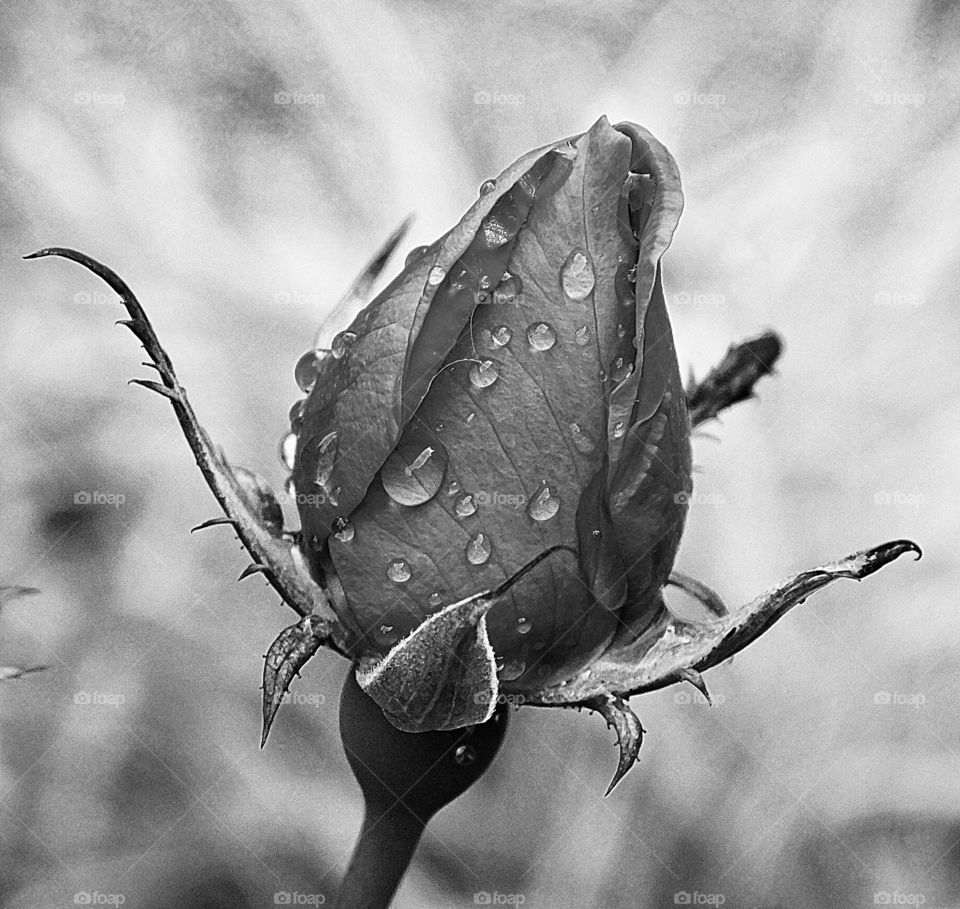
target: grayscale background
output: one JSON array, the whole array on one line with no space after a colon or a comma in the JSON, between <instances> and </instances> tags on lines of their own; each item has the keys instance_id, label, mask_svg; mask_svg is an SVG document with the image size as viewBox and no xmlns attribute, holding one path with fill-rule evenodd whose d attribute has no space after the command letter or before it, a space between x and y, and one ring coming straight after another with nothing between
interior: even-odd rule
<instances>
[{"instance_id":1,"label":"grayscale background","mask_svg":"<svg viewBox=\"0 0 960 909\"><path fill-rule=\"evenodd\" d=\"M639 766L604 800L616 756L611 733L585 713L520 709L498 762L475 789L434 819L395 905L405 909L495 904L531 907L960 907L960 586L957 457L960 432L960 93L960 12L952 2L485 2L162 2L8 0L0 6L0 583L38 586L41 594L8 605L0 618L0 663L50 667L0 687L0 906L22 908L85 905L235 907L330 904L360 821L360 800L336 734L337 695L347 664L330 653L314 658L281 711L267 749L258 750L261 654L292 615L260 580L234 582L246 561L229 531L187 532L217 511L164 400L124 383L146 373L111 292L73 263L19 259L45 244L78 247L112 266L131 284L151 315L202 420L234 461L284 481L275 450L297 392L291 368L358 269L407 212L418 216L406 247L435 240L471 204L480 183L534 146L587 129L601 114L642 123L664 142L680 164L687 206L663 270L682 367L702 376L733 341L776 327L788 344L778 375L696 441L697 491L677 565L739 605L787 574L886 540L911 536L927 551L920 564L904 559L861 585L839 582L790 615L731 664L708 673L715 708L677 686L632 702L648 731ZM83 491L115 504L83 504Z\"/></svg>"}]
</instances>

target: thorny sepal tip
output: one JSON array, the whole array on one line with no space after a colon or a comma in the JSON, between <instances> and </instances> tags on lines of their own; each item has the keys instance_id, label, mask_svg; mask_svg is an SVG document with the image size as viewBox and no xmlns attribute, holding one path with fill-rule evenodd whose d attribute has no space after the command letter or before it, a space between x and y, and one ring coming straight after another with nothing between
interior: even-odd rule
<instances>
[{"instance_id":1,"label":"thorny sepal tip","mask_svg":"<svg viewBox=\"0 0 960 909\"><path fill-rule=\"evenodd\" d=\"M265 658L263 676L263 724L261 748L265 745L273 721L292 680L306 663L328 639L328 630L324 621L317 616L306 616L298 622L284 629L269 648Z\"/></svg>"},{"instance_id":2,"label":"thorny sepal tip","mask_svg":"<svg viewBox=\"0 0 960 909\"><path fill-rule=\"evenodd\" d=\"M616 731L619 750L619 757L617 769L605 793L607 797L637 761L644 731L639 719L625 700L613 694L605 693L586 700L581 705L600 714L609 726Z\"/></svg>"}]
</instances>

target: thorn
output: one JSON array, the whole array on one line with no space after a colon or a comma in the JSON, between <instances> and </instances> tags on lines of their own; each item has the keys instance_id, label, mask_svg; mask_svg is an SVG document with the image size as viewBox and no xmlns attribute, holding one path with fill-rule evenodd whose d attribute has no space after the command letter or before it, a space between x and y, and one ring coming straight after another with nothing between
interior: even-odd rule
<instances>
[{"instance_id":1,"label":"thorn","mask_svg":"<svg viewBox=\"0 0 960 909\"><path fill-rule=\"evenodd\" d=\"M688 682L694 686L704 697L710 706L714 706L712 699L709 693L704 680L700 672L686 666L685 668L678 670L677 674L680 679Z\"/></svg>"},{"instance_id":2,"label":"thorn","mask_svg":"<svg viewBox=\"0 0 960 909\"><path fill-rule=\"evenodd\" d=\"M617 769L605 793L605 797L609 795L637 760L644 732L642 725L627 701L615 695L607 694L591 698L583 702L584 706L599 713L604 719L609 727L614 728L617 734L617 742L620 751Z\"/></svg>"},{"instance_id":3,"label":"thorn","mask_svg":"<svg viewBox=\"0 0 960 909\"><path fill-rule=\"evenodd\" d=\"M266 566L258 564L251 564L244 569L238 578L239 582L257 573L267 573L268 569Z\"/></svg>"},{"instance_id":4,"label":"thorn","mask_svg":"<svg viewBox=\"0 0 960 909\"><path fill-rule=\"evenodd\" d=\"M233 519L225 517L216 517L205 521L195 527L191 528L190 533L203 529L219 525L233 525L236 529L236 523Z\"/></svg>"},{"instance_id":5,"label":"thorn","mask_svg":"<svg viewBox=\"0 0 960 909\"><path fill-rule=\"evenodd\" d=\"M158 393L177 403L181 403L181 399L180 395L177 391L159 383L150 380L136 379L132 379L127 383L141 386Z\"/></svg>"},{"instance_id":6,"label":"thorn","mask_svg":"<svg viewBox=\"0 0 960 909\"><path fill-rule=\"evenodd\" d=\"M160 372L160 369L158 365L152 362L145 361L141 363L142 366L154 369L158 372Z\"/></svg>"}]
</instances>

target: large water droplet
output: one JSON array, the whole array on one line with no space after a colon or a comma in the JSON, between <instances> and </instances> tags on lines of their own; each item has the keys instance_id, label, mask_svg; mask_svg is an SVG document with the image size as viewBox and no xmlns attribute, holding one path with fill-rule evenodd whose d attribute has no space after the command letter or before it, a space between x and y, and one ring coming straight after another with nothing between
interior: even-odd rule
<instances>
[{"instance_id":1,"label":"large water droplet","mask_svg":"<svg viewBox=\"0 0 960 909\"><path fill-rule=\"evenodd\" d=\"M500 366L495 360L485 360L480 363L473 363L469 373L469 379L472 385L477 388L487 388L496 382L500 373Z\"/></svg>"},{"instance_id":2,"label":"large water droplet","mask_svg":"<svg viewBox=\"0 0 960 909\"><path fill-rule=\"evenodd\" d=\"M321 349L307 351L298 361L294 370L294 376L298 386L304 393L309 394L317 379L323 361L332 354L329 350Z\"/></svg>"},{"instance_id":3,"label":"large water droplet","mask_svg":"<svg viewBox=\"0 0 960 909\"><path fill-rule=\"evenodd\" d=\"M436 440L427 443L421 440L409 439L400 444L387 460L381 469L381 479L384 489L393 500L402 505L413 506L422 504L430 500L440 488L444 480L448 459L446 449Z\"/></svg>"},{"instance_id":4,"label":"large water droplet","mask_svg":"<svg viewBox=\"0 0 960 909\"><path fill-rule=\"evenodd\" d=\"M576 301L580 301L586 298L593 290L595 283L595 277L592 263L588 255L581 250L575 249L568 256L561 268L561 284L564 292L569 299Z\"/></svg>"},{"instance_id":5,"label":"large water droplet","mask_svg":"<svg viewBox=\"0 0 960 909\"><path fill-rule=\"evenodd\" d=\"M490 345L492 349L498 349L508 344L512 337L512 333L508 326L504 325L500 325L491 330L490 335Z\"/></svg>"},{"instance_id":6,"label":"large water droplet","mask_svg":"<svg viewBox=\"0 0 960 909\"><path fill-rule=\"evenodd\" d=\"M571 423L570 426L571 437L575 448L580 452L584 454L590 454L595 450L596 446L594 441L587 432L586 433L578 423Z\"/></svg>"},{"instance_id":7,"label":"large water droplet","mask_svg":"<svg viewBox=\"0 0 960 909\"><path fill-rule=\"evenodd\" d=\"M583 347L589 344L591 339L591 334L589 328L585 325L577 329L574 334L575 343L579 346Z\"/></svg>"},{"instance_id":8,"label":"large water droplet","mask_svg":"<svg viewBox=\"0 0 960 909\"><path fill-rule=\"evenodd\" d=\"M296 461L296 454L298 438L296 433L292 431L283 436L280 442L278 451L281 463L289 471L293 471Z\"/></svg>"},{"instance_id":9,"label":"large water droplet","mask_svg":"<svg viewBox=\"0 0 960 909\"><path fill-rule=\"evenodd\" d=\"M388 566L387 571L387 577L392 581L396 583L404 583L408 581L412 575L411 569L408 563L401 558L391 560Z\"/></svg>"},{"instance_id":10,"label":"large water droplet","mask_svg":"<svg viewBox=\"0 0 960 909\"><path fill-rule=\"evenodd\" d=\"M537 351L546 351L551 349L555 345L557 338L556 333L552 326L545 322L538 322L530 325L527 330L527 338L531 348Z\"/></svg>"},{"instance_id":11,"label":"large water droplet","mask_svg":"<svg viewBox=\"0 0 960 909\"><path fill-rule=\"evenodd\" d=\"M337 443L339 435L339 431L333 431L324 435L320 440L317 446L318 452L318 457L316 465L315 483L326 491L328 491L331 476L337 459L338 447Z\"/></svg>"},{"instance_id":12,"label":"large water droplet","mask_svg":"<svg viewBox=\"0 0 960 909\"><path fill-rule=\"evenodd\" d=\"M502 305L517 304L522 301L522 281L518 276L506 275L494 291L493 296L493 301L495 305Z\"/></svg>"},{"instance_id":13,"label":"large water droplet","mask_svg":"<svg viewBox=\"0 0 960 909\"><path fill-rule=\"evenodd\" d=\"M558 513L560 506L560 500L556 489L545 483L530 500L527 507L527 512L532 519L543 522L550 519Z\"/></svg>"},{"instance_id":14,"label":"large water droplet","mask_svg":"<svg viewBox=\"0 0 960 909\"><path fill-rule=\"evenodd\" d=\"M410 250L405 259L404 267L408 267L412 262L418 259L430 248L426 246L417 246Z\"/></svg>"},{"instance_id":15,"label":"large water droplet","mask_svg":"<svg viewBox=\"0 0 960 909\"><path fill-rule=\"evenodd\" d=\"M521 616L517 620L516 629L517 627L517 633L523 635L527 634L531 629L531 624L526 617Z\"/></svg>"},{"instance_id":16,"label":"large water droplet","mask_svg":"<svg viewBox=\"0 0 960 909\"><path fill-rule=\"evenodd\" d=\"M622 357L617 357L612 363L610 369L610 377L613 381L618 383L629 377L635 368L633 362Z\"/></svg>"},{"instance_id":17,"label":"large water droplet","mask_svg":"<svg viewBox=\"0 0 960 909\"><path fill-rule=\"evenodd\" d=\"M435 265L430 270L427 277L427 283L431 286L436 286L442 283L446 275L445 271L440 265Z\"/></svg>"},{"instance_id":18,"label":"large water droplet","mask_svg":"<svg viewBox=\"0 0 960 909\"><path fill-rule=\"evenodd\" d=\"M431 608L435 608L441 606L443 601L443 598L440 592L434 591L429 595L428 599L428 603Z\"/></svg>"},{"instance_id":19,"label":"large water droplet","mask_svg":"<svg viewBox=\"0 0 960 909\"><path fill-rule=\"evenodd\" d=\"M477 755L475 749L469 745L464 744L458 746L455 750L454 755L454 759L457 764L464 767L472 765L476 761Z\"/></svg>"},{"instance_id":20,"label":"large water droplet","mask_svg":"<svg viewBox=\"0 0 960 909\"><path fill-rule=\"evenodd\" d=\"M618 439L623 437L626 431L626 427L624 422L619 421L614 424L612 431L613 437Z\"/></svg>"},{"instance_id":21,"label":"large water droplet","mask_svg":"<svg viewBox=\"0 0 960 909\"><path fill-rule=\"evenodd\" d=\"M499 678L503 681L513 681L520 677L524 672L526 668L525 661L518 659L510 659L505 661L502 668L499 673Z\"/></svg>"},{"instance_id":22,"label":"large water droplet","mask_svg":"<svg viewBox=\"0 0 960 909\"><path fill-rule=\"evenodd\" d=\"M334 538L340 542L346 543L352 540L355 535L355 530L354 526L350 520L344 516L338 516L334 521L332 527Z\"/></svg>"},{"instance_id":23,"label":"large water droplet","mask_svg":"<svg viewBox=\"0 0 960 909\"><path fill-rule=\"evenodd\" d=\"M284 487L285 491L289 498L296 501L296 488L292 475L285 480Z\"/></svg>"},{"instance_id":24,"label":"large water droplet","mask_svg":"<svg viewBox=\"0 0 960 909\"><path fill-rule=\"evenodd\" d=\"M460 492L461 488L461 484L455 480L450 480L452 481L448 484L447 493L448 496L452 496L456 495Z\"/></svg>"},{"instance_id":25,"label":"large water droplet","mask_svg":"<svg viewBox=\"0 0 960 909\"><path fill-rule=\"evenodd\" d=\"M490 557L492 548L488 538L484 533L478 531L468 542L465 552L468 561L473 565L481 565L487 562Z\"/></svg>"},{"instance_id":26,"label":"large water droplet","mask_svg":"<svg viewBox=\"0 0 960 909\"><path fill-rule=\"evenodd\" d=\"M456 515L462 518L470 516L477 512L477 507L473 495L465 494L457 499L454 506Z\"/></svg>"},{"instance_id":27,"label":"large water droplet","mask_svg":"<svg viewBox=\"0 0 960 909\"><path fill-rule=\"evenodd\" d=\"M496 188L496 182L493 180L486 180L481 183L479 190L479 194L484 195L492 191Z\"/></svg>"}]
</instances>

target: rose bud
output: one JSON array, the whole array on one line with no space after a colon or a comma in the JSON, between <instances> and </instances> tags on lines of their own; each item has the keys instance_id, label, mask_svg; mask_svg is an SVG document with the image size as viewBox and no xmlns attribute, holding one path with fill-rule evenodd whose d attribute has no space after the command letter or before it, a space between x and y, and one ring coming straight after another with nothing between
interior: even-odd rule
<instances>
[{"instance_id":1,"label":"rose bud","mask_svg":"<svg viewBox=\"0 0 960 909\"><path fill-rule=\"evenodd\" d=\"M483 186L475 204L443 238L410 254L404 269L327 348L305 353L294 374L307 399L295 404L281 451L298 504L301 532L284 532L276 499L257 475L231 467L198 424L167 357L130 289L109 269L70 249L41 250L77 260L108 281L131 313L127 323L147 349L163 381L136 380L170 398L203 472L255 563L245 574L260 570L303 619L282 632L267 654L264 682L264 737L294 673L322 646L330 646L356 664L356 680L395 728L404 732L449 731L485 723L502 700L538 706L585 706L600 713L617 732L621 756L611 789L637 758L642 729L626 698L685 680L706 692L701 673L746 646L810 593L839 577L861 579L917 545L896 540L795 576L730 614L709 587L673 570L691 492L690 427L751 396L755 382L772 369L782 347L772 333L733 347L716 371L683 389L659 269L684 204L678 172L669 152L642 127L601 119L586 133L528 153ZM671 617L662 593L672 583L701 601L712 615L696 624ZM393 235L359 280L355 296L362 296L402 234Z\"/></svg>"}]
</instances>

